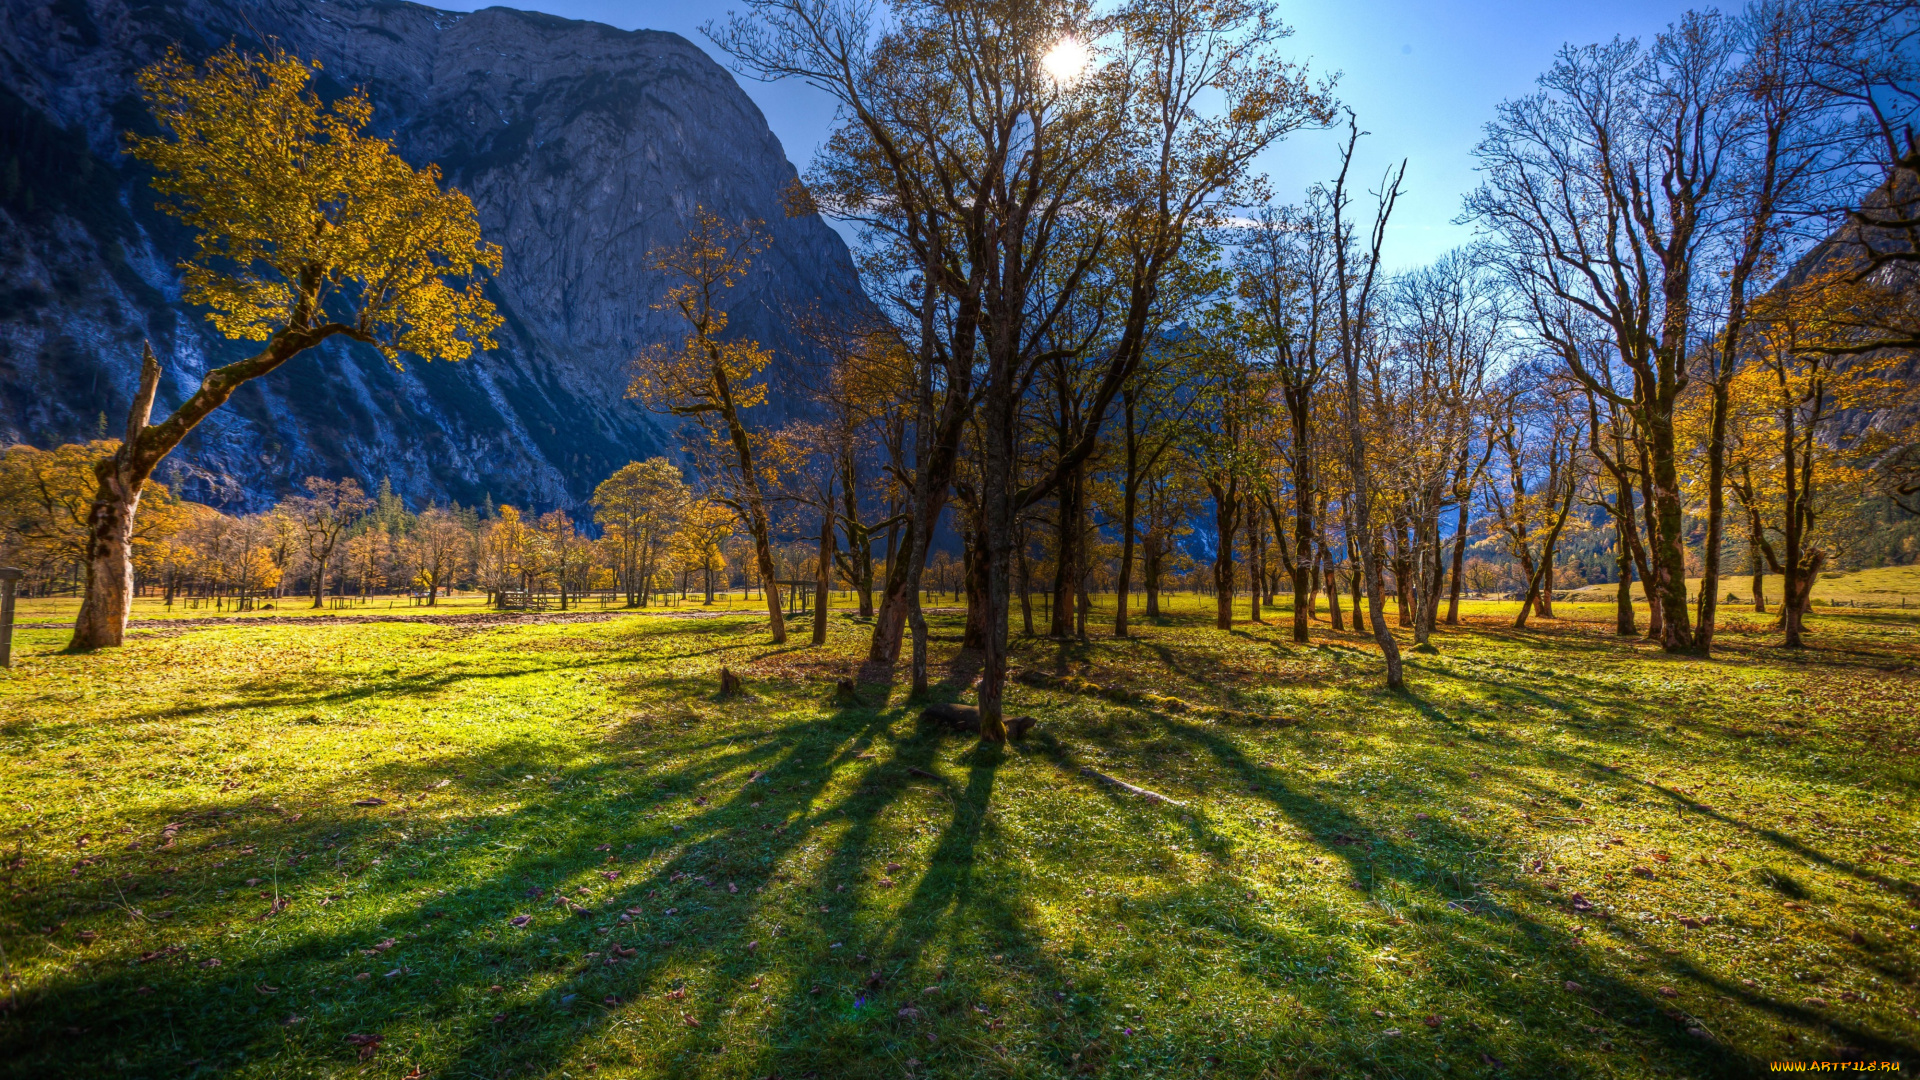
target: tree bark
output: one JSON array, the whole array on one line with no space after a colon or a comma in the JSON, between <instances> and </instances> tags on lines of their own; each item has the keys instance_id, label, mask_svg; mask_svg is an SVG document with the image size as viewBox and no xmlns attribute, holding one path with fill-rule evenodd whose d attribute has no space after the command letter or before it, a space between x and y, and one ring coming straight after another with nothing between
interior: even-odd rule
<instances>
[{"instance_id":1,"label":"tree bark","mask_svg":"<svg viewBox=\"0 0 1920 1080\"><path fill-rule=\"evenodd\" d=\"M1323 564L1327 595L1329 600L1330 628L1337 632L1343 632L1345 628L1340 599L1340 588L1337 571L1329 549L1323 542L1320 546L1320 557Z\"/></svg>"},{"instance_id":2,"label":"tree bark","mask_svg":"<svg viewBox=\"0 0 1920 1080\"><path fill-rule=\"evenodd\" d=\"M1256 510L1245 515L1248 549L1247 565L1249 585L1249 609L1250 621L1257 624L1264 624L1262 599L1265 589L1265 559L1263 531L1261 527L1261 514Z\"/></svg>"},{"instance_id":3,"label":"tree bark","mask_svg":"<svg viewBox=\"0 0 1920 1080\"><path fill-rule=\"evenodd\" d=\"M135 517L144 482L152 466L141 472L137 455L139 437L147 427L161 371L149 345L143 349L141 380L129 412L125 438L117 452L95 465L96 493L89 511L85 591L69 650L80 651L123 645L125 627L130 614L133 579L131 549Z\"/></svg>"},{"instance_id":4,"label":"tree bark","mask_svg":"<svg viewBox=\"0 0 1920 1080\"><path fill-rule=\"evenodd\" d=\"M819 547L813 623L812 644L817 645L824 644L827 638L834 539L834 518L830 491L829 496L823 505L823 518Z\"/></svg>"},{"instance_id":5,"label":"tree bark","mask_svg":"<svg viewBox=\"0 0 1920 1080\"><path fill-rule=\"evenodd\" d=\"M1146 597L1145 615L1150 618L1160 617L1159 592L1161 571L1160 566L1160 559L1155 543L1149 542L1143 557ZM1154 540L1150 533L1149 540Z\"/></svg>"},{"instance_id":6,"label":"tree bark","mask_svg":"<svg viewBox=\"0 0 1920 1080\"><path fill-rule=\"evenodd\" d=\"M1233 537L1236 531L1238 503L1235 480L1230 480L1224 487L1213 481L1208 482L1215 504L1217 545L1213 568L1216 593L1216 628L1226 630L1231 628L1234 590Z\"/></svg>"},{"instance_id":7,"label":"tree bark","mask_svg":"<svg viewBox=\"0 0 1920 1080\"><path fill-rule=\"evenodd\" d=\"M1081 523L1082 471L1075 468L1061 486L1057 501L1055 574L1049 636L1059 640L1074 635L1074 597L1079 577Z\"/></svg>"},{"instance_id":8,"label":"tree bark","mask_svg":"<svg viewBox=\"0 0 1920 1080\"><path fill-rule=\"evenodd\" d=\"M1469 523L1469 498L1462 496L1459 506L1455 540L1451 557L1451 576L1448 609L1445 624L1449 626L1459 626L1459 611L1464 565L1465 540Z\"/></svg>"},{"instance_id":9,"label":"tree bark","mask_svg":"<svg viewBox=\"0 0 1920 1080\"><path fill-rule=\"evenodd\" d=\"M1688 606L1684 537L1684 510L1679 491L1678 461L1672 411L1673 400L1679 391L1664 394L1665 408L1648 409L1648 421L1656 529L1651 539L1650 561L1653 565L1654 591L1662 610L1662 647L1671 654L1690 654L1698 651Z\"/></svg>"},{"instance_id":10,"label":"tree bark","mask_svg":"<svg viewBox=\"0 0 1920 1080\"><path fill-rule=\"evenodd\" d=\"M303 299L297 303L290 326L275 333L260 354L207 372L196 392L160 424L148 424L161 370L148 345L143 352L141 380L130 411L126 435L117 453L95 466L96 497L89 510L85 589L68 650L81 651L122 645L132 597L131 542L140 493L155 468L207 415L226 402L242 383L270 373L301 352L339 333L369 341L368 335L341 324L306 325L315 308L311 299L318 287L317 272L307 272L298 280Z\"/></svg>"},{"instance_id":11,"label":"tree bark","mask_svg":"<svg viewBox=\"0 0 1920 1080\"><path fill-rule=\"evenodd\" d=\"M1134 432L1135 403L1130 395L1123 398L1124 416L1126 426L1121 525L1122 547L1118 571L1116 611L1114 625L1114 636L1119 639L1128 637L1129 598L1135 549L1135 529L1139 479L1138 442Z\"/></svg>"}]
</instances>

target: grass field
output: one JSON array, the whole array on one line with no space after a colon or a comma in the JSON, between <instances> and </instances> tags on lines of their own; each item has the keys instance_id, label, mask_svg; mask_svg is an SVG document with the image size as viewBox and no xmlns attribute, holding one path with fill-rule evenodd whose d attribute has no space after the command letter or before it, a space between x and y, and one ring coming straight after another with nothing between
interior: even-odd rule
<instances>
[{"instance_id":1,"label":"grass field","mask_svg":"<svg viewBox=\"0 0 1920 1080\"><path fill-rule=\"evenodd\" d=\"M1609 607L1564 604L1565 619L1507 630L1514 604L1468 604L1469 627L1438 635L1438 655L1410 655L1408 693L1384 692L1368 641L1316 627L1314 646L1291 645L1277 624L1217 631L1194 597L1128 641L1017 641L1016 666L1053 677L1013 685L1011 703L1040 720L1033 738L1001 748L924 727L888 672L860 664L867 627L838 612L826 647L765 645L763 619L743 613L485 617L469 604L432 621L140 623L123 650L66 656L59 628L21 630L15 670L0 673L1 1077L1699 1077L1764 1073L1770 1060L1871 1059L1919 1067L1920 611L1816 612L1810 650L1790 655L1736 611L1713 662L1674 660L1612 635ZM939 698L966 698L974 669L953 614L933 618ZM745 674L750 698L715 700L720 665ZM834 678L859 677L862 702L833 704ZM1085 770L1160 792L1170 803L1128 794ZM61 621L53 603L21 620Z\"/></svg>"},{"instance_id":2,"label":"grass field","mask_svg":"<svg viewBox=\"0 0 1920 1080\"><path fill-rule=\"evenodd\" d=\"M410 602L403 596L376 595L365 598L330 598L323 608L312 608L310 597L295 596L259 599L244 612L206 600L190 601L182 597L170 606L159 597L141 597L132 602L131 619L136 623L152 620L301 618L447 614L492 611L485 592L441 595L433 606ZM70 626L77 613L79 601L71 597L18 599L17 618L22 623L55 622ZM715 609L746 612L763 609L757 594L751 601L740 591L716 595ZM606 604L597 595L582 601L574 600L575 609L587 612L618 610L618 603ZM668 605L671 610L705 609L697 595ZM549 597L549 610L557 612L557 597Z\"/></svg>"},{"instance_id":3,"label":"grass field","mask_svg":"<svg viewBox=\"0 0 1920 1080\"><path fill-rule=\"evenodd\" d=\"M1812 596L1816 604L1839 602L1864 606L1882 606L1920 611L1920 564L1845 572L1825 572L1815 583ZM1723 577L1721 597L1734 596L1742 603L1751 604L1752 578L1750 574L1734 574ZM1573 590L1567 594L1580 601L1608 602L1614 598L1617 585L1596 585ZM1779 575L1766 575L1763 580L1764 595L1771 609L1777 612L1780 599L1784 596L1784 578ZM1689 578L1689 594L1697 596L1702 579ZM1643 593L1637 584L1633 590L1637 603L1644 607Z\"/></svg>"}]
</instances>

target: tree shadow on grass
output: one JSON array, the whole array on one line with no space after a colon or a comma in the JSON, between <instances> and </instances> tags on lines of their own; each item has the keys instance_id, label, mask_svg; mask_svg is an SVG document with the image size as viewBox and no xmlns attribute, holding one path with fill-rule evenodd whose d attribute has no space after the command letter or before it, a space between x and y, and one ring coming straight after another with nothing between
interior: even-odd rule
<instances>
[{"instance_id":1,"label":"tree shadow on grass","mask_svg":"<svg viewBox=\"0 0 1920 1080\"><path fill-rule=\"evenodd\" d=\"M1445 886L1475 882L1482 870L1456 853L1483 851L1490 841L1443 822L1428 822L1424 850L1414 849L1381 834L1370 822L1331 800L1299 791L1277 772L1252 763L1234 742L1205 727L1168 719L1168 729L1206 749L1222 767L1254 788L1328 853L1346 862L1354 880L1373 894L1389 885L1405 896L1440 900L1439 910L1422 910L1421 921L1442 935L1457 962L1472 968L1475 954L1498 948L1509 934L1527 939L1534 951L1578 956L1582 942L1559 928L1523 915L1510 905L1445 896ZM1671 1061L1687 1062L1697 1075L1737 1075L1760 1067L1758 1062L1736 1058L1723 1047L1709 1047L1686 1031L1685 1020L1670 1020L1665 1007L1628 983L1599 974L1597 966L1587 968L1594 1000L1607 1006L1602 1015L1613 1017L1654 1039ZM1455 1059L1500 1058L1518 1075L1545 1076L1576 1070L1579 1064L1549 1044L1499 1045L1481 1033L1450 1032L1448 1054ZM1499 977L1488 977L1476 994L1490 1012L1520 1016L1537 1005L1534 991ZM1855 1040L1870 1049L1907 1050L1901 1043L1858 1032ZM1539 904L1564 904L1557 896L1524 894ZM1372 837L1371 843L1354 844L1351 839Z\"/></svg>"},{"instance_id":2,"label":"tree shadow on grass","mask_svg":"<svg viewBox=\"0 0 1920 1080\"><path fill-rule=\"evenodd\" d=\"M929 729L893 738L900 712L857 708L723 742L717 739L634 788L616 760L552 769L541 746L516 743L373 769L368 783L410 789L461 771L463 788L510 791L518 805L439 823L419 819L419 806L311 809L299 816L248 807L166 806L192 840L165 858L203 858L246 841L245 865L200 875L203 891L244 873L266 876L292 906L261 919L249 891L240 915L196 913L245 927L254 945L233 944L221 968L199 967L224 940L205 923L142 934L147 963L119 960L36 985L0 1023L0 1049L21 1075L188 1075L201 1066L246 1075L249 1061L291 1072L332 1072L352 1062L348 1033L385 1034L378 1062L480 1077L553 1070L584 1039L620 1028L633 1000L684 989L683 1021L646 1020L649 1059L676 1075L698 1075L719 1065L732 1011L771 991L784 1002L772 1020L785 1034L757 1043L765 1068L891 1074L906 1055L956 1064L978 1053L977 1046L917 1044L923 1017L958 1013L995 981L990 972L953 967L959 945L986 942L1019 978L1051 987L1062 983L1026 929L1018 877L979 878L975 868L1002 750L979 744L964 752L965 782L942 779L938 756L948 737ZM952 809L931 853L897 916L875 924L862 913L885 889L874 870L876 821L910 791L938 791ZM1094 1037L1085 1024L1053 1046L1063 1062ZM139 904L167 879L127 883ZM581 919L554 902L563 893L590 913ZM918 991L938 982L947 992L922 1002Z\"/></svg>"}]
</instances>

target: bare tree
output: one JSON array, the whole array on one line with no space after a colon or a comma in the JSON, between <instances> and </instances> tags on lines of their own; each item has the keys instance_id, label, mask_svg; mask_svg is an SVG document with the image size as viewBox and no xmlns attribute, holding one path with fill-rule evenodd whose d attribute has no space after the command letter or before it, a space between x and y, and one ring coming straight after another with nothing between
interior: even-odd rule
<instances>
[{"instance_id":1,"label":"bare tree","mask_svg":"<svg viewBox=\"0 0 1920 1080\"><path fill-rule=\"evenodd\" d=\"M1384 233L1401 191L1406 162L1387 173L1379 190L1373 223L1364 247L1355 250L1352 223L1346 218L1351 203L1347 185L1355 148L1361 133L1353 116L1349 111L1348 138L1341 152L1341 167L1329 195L1329 213L1335 239L1333 278L1339 354L1345 376L1344 401L1348 434L1347 463L1350 485L1349 511L1352 517L1350 540L1357 539L1358 562L1366 580L1369 623L1385 660L1387 687L1400 690L1404 685L1399 647L1385 621L1384 601L1372 514L1372 483L1365 443L1360 386L1361 353L1374 335L1372 320Z\"/></svg>"},{"instance_id":2,"label":"bare tree","mask_svg":"<svg viewBox=\"0 0 1920 1080\"><path fill-rule=\"evenodd\" d=\"M288 509L304 530L306 551L314 566L312 582L313 608L322 608L325 599L327 569L342 533L356 522L373 504L356 481L350 478L335 482L311 476L303 483L310 495L287 500Z\"/></svg>"}]
</instances>

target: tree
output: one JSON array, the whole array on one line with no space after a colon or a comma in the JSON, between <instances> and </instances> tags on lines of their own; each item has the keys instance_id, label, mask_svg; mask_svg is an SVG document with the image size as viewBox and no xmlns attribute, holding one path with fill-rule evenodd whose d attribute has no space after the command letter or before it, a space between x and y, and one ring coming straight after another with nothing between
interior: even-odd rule
<instances>
[{"instance_id":1,"label":"tree","mask_svg":"<svg viewBox=\"0 0 1920 1080\"><path fill-rule=\"evenodd\" d=\"M1674 407L1690 381L1689 358L1700 286L1697 263L1713 237L1709 229L1727 148L1725 57L1697 15L1688 14L1674 33L1660 36L1651 50L1632 40L1563 50L1532 96L1503 103L1476 152L1488 181L1468 198L1467 210L1494 238L1505 271L1527 303L1550 317L1539 319L1542 335L1570 362L1570 372L1602 401L1625 410L1647 460L1649 588L1659 608L1663 646L1671 653L1693 653L1697 647L1687 602L1684 511L1679 498L1679 456L1674 427ZM1562 308L1605 326L1619 361L1631 376L1623 393L1554 335L1554 317Z\"/></svg>"},{"instance_id":2,"label":"tree","mask_svg":"<svg viewBox=\"0 0 1920 1080\"><path fill-rule=\"evenodd\" d=\"M596 521L616 547L616 570L629 607L644 607L673 535L692 497L677 467L662 456L629 463L597 486L592 498Z\"/></svg>"},{"instance_id":3,"label":"tree","mask_svg":"<svg viewBox=\"0 0 1920 1080\"><path fill-rule=\"evenodd\" d=\"M541 537L526 522L518 509L509 505L501 505L485 527L480 544L482 577L498 604L506 604L506 592L517 590L530 593L545 568Z\"/></svg>"},{"instance_id":4,"label":"tree","mask_svg":"<svg viewBox=\"0 0 1920 1080\"><path fill-rule=\"evenodd\" d=\"M1758 360L1771 375L1772 404L1778 439L1783 549L1778 555L1763 538L1762 551L1770 565L1785 578L1781 621L1787 648L1803 647L1804 615L1811 603L1811 590L1829 554L1814 541L1823 508L1821 467L1839 464L1827 430L1846 410L1884 405L1904 388L1888 375L1899 361L1897 354L1878 350L1847 364L1836 346L1860 333L1857 317L1867 291L1848 269L1837 269L1770 293L1756 301L1752 320Z\"/></svg>"},{"instance_id":5,"label":"tree","mask_svg":"<svg viewBox=\"0 0 1920 1080\"><path fill-rule=\"evenodd\" d=\"M417 554L420 567L420 576L428 591L427 606L435 606L438 595L451 590L451 580L460 570L471 539L468 529L452 509L431 505L419 515L409 538Z\"/></svg>"},{"instance_id":6,"label":"tree","mask_svg":"<svg viewBox=\"0 0 1920 1080\"><path fill-rule=\"evenodd\" d=\"M1137 0L1102 18L1080 3L900 0L882 27L862 2L752 0L749 17L736 17L718 40L750 70L765 77L801 77L836 98L846 122L831 140L833 204L887 230L910 250L921 279L921 416L930 416L934 357L945 356L948 376L940 419L926 430L928 473L915 492L918 553L943 501L968 404L972 404L980 442L978 497L984 589L985 662L979 697L982 737L1001 741L1012 561L1021 511L1047 497L1093 453L1105 414L1143 355L1160 282L1193 231L1236 195L1251 160L1286 132L1324 117L1328 103L1270 49L1286 33L1261 0ZM1032 482L1016 486L1019 403L1037 367L1061 347L1055 322L1111 246L1122 313L1086 411L1085 437ZM1090 63L1073 71L1044 61L1066 37ZM939 336L932 330L936 314L951 314ZM916 686L923 635L916 627ZM886 652L877 624L874 653Z\"/></svg>"},{"instance_id":7,"label":"tree","mask_svg":"<svg viewBox=\"0 0 1920 1080\"><path fill-rule=\"evenodd\" d=\"M1318 493L1313 467L1316 459L1313 435L1314 396L1333 358L1326 348L1333 236L1324 189L1317 189L1306 208L1265 208L1247 232L1237 259L1238 291L1255 321L1258 342L1270 356L1274 380L1285 406L1289 428L1283 454L1290 465L1294 512L1294 535L1291 547L1286 544L1276 501L1269 506L1274 528L1293 588L1293 641L1307 643L1311 603L1309 585L1319 531L1314 516Z\"/></svg>"},{"instance_id":8,"label":"tree","mask_svg":"<svg viewBox=\"0 0 1920 1080\"><path fill-rule=\"evenodd\" d=\"M714 575L727 571L726 544L733 536L736 516L730 508L710 500L698 500L688 506L680 527L673 535L672 561L685 572L698 571L703 573L706 605L714 603Z\"/></svg>"},{"instance_id":9,"label":"tree","mask_svg":"<svg viewBox=\"0 0 1920 1080\"><path fill-rule=\"evenodd\" d=\"M561 510L554 510L542 515L537 521L535 528L547 556L546 569L553 574L560 597L560 610L567 611L570 597L585 589L586 570L592 548L577 533L570 515Z\"/></svg>"},{"instance_id":10,"label":"tree","mask_svg":"<svg viewBox=\"0 0 1920 1080\"><path fill-rule=\"evenodd\" d=\"M1457 506L1453 551L1455 606L1471 495L1493 449L1480 430L1485 382L1504 333L1497 291L1469 253L1455 251L1425 268L1397 276L1388 292L1384 323L1390 348L1369 354L1384 362L1384 368L1370 372L1377 414L1373 443L1393 466L1382 486L1392 493L1397 516L1393 542L1411 548L1396 564L1396 576L1411 604L1416 644L1426 644L1436 623L1443 571L1440 516ZM1484 445L1476 463L1473 451L1476 440Z\"/></svg>"},{"instance_id":11,"label":"tree","mask_svg":"<svg viewBox=\"0 0 1920 1080\"><path fill-rule=\"evenodd\" d=\"M197 67L174 50L139 76L140 89L161 134L129 138L129 151L152 166L161 208L196 232L197 252L183 266L185 300L209 308L208 319L228 338L266 343L254 356L208 371L197 390L163 422L150 424L162 368L148 348L122 446L96 466L97 489L89 516L86 590L70 648L82 650L121 644L130 604L134 521L143 488L160 461L244 383L272 372L303 352L337 336L371 345L396 364L401 353L456 361L492 345L490 335L500 322L477 277L500 268L499 248L483 242L472 203L457 190L441 190L437 168L413 169L385 141L363 134L373 109L364 92L352 92L326 107L307 89L311 68L285 51L250 57L231 45Z\"/></svg>"},{"instance_id":12,"label":"tree","mask_svg":"<svg viewBox=\"0 0 1920 1080\"><path fill-rule=\"evenodd\" d=\"M1584 478L1579 450L1588 437L1576 408L1573 388L1528 367L1512 372L1493 412L1489 440L1497 447L1506 469L1505 493L1501 484L1488 484L1485 495L1510 552L1520 566L1526 593L1513 625L1524 628L1530 611L1537 606L1544 617L1552 617L1552 574L1557 546Z\"/></svg>"},{"instance_id":13,"label":"tree","mask_svg":"<svg viewBox=\"0 0 1920 1080\"><path fill-rule=\"evenodd\" d=\"M319 610L324 604L327 569L340 536L373 505L354 478L332 481L310 476L304 484L310 495L286 500L288 512L304 531L306 553L314 565L312 580L312 607Z\"/></svg>"},{"instance_id":14,"label":"tree","mask_svg":"<svg viewBox=\"0 0 1920 1080\"><path fill-rule=\"evenodd\" d=\"M92 469L96 462L117 452L118 442L102 440L84 444L65 444L46 451L19 444L0 452L0 560L26 569L28 588L46 584L85 560L88 542L88 518L96 485ZM151 545L164 542L186 524L185 512L164 486L155 482L148 493L149 513L142 516L131 537L133 556L138 559Z\"/></svg>"},{"instance_id":15,"label":"tree","mask_svg":"<svg viewBox=\"0 0 1920 1080\"><path fill-rule=\"evenodd\" d=\"M1175 561L1181 558L1181 540L1191 532L1191 522L1199 512L1198 497L1191 475L1178 458L1169 455L1162 458L1163 466L1147 473L1141 488L1140 511L1136 521L1141 533L1139 548L1142 564L1142 578L1146 593L1144 614L1150 618L1161 616L1160 593L1165 574L1180 570Z\"/></svg>"},{"instance_id":16,"label":"tree","mask_svg":"<svg viewBox=\"0 0 1920 1080\"><path fill-rule=\"evenodd\" d=\"M645 351L635 365L628 393L654 408L692 421L694 460L709 481L710 497L733 510L751 536L770 620L773 643L785 643L786 629L771 548L771 529L762 476L766 461L756 463L756 453L764 458L779 450L748 431L743 412L765 401L766 388L760 377L772 354L753 340L723 340L730 319L722 304L723 295L743 277L766 241L755 223L734 226L699 206L687 234L679 244L655 251L651 257L655 268L678 280L659 308L678 312L689 328L678 348L660 344Z\"/></svg>"},{"instance_id":17,"label":"tree","mask_svg":"<svg viewBox=\"0 0 1920 1080\"><path fill-rule=\"evenodd\" d=\"M1201 332L1208 336L1187 346L1194 355L1189 390L1194 399L1186 446L1192 469L1211 498L1214 514L1213 574L1216 605L1215 624L1218 629L1231 629L1235 584L1234 540L1251 497L1248 492L1262 459L1255 443L1266 401L1254 391L1255 372L1238 334L1238 319L1221 310Z\"/></svg>"},{"instance_id":18,"label":"tree","mask_svg":"<svg viewBox=\"0 0 1920 1080\"><path fill-rule=\"evenodd\" d=\"M1399 648L1385 622L1381 577L1374 552L1376 535L1372 520L1372 482L1365 444L1359 374L1362 361L1361 350L1369 347L1374 334L1373 309L1382 242L1404 180L1405 162L1384 177L1366 247L1355 253L1351 223L1345 218L1350 202L1347 181L1360 132L1349 112L1349 137L1341 153L1341 167L1329 195L1329 216L1334 237L1333 280L1339 355L1345 377L1343 404L1348 432L1346 463L1350 488L1348 508L1352 521L1349 537L1366 580L1369 624L1385 661L1387 687L1394 690L1404 687Z\"/></svg>"},{"instance_id":19,"label":"tree","mask_svg":"<svg viewBox=\"0 0 1920 1080\"><path fill-rule=\"evenodd\" d=\"M1166 509L1166 479L1178 456L1175 449L1185 429L1185 421L1194 401L1186 388L1188 351L1180 343L1181 330L1166 329L1167 322L1184 319L1193 306L1225 285L1225 276L1215 268L1212 245L1195 245L1199 249L1184 256L1163 286L1163 299L1154 321L1158 327L1137 371L1121 390L1118 519L1121 538L1114 637L1127 637L1130 595L1137 546L1145 542L1154 545L1147 554L1148 614L1157 617L1159 573L1171 539L1164 528L1156 534L1156 511ZM1146 514L1148 541L1140 537L1142 490L1160 498L1159 507L1149 507Z\"/></svg>"}]
</instances>

